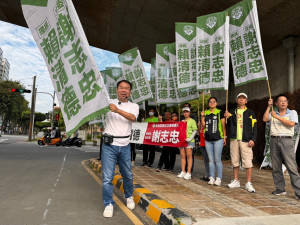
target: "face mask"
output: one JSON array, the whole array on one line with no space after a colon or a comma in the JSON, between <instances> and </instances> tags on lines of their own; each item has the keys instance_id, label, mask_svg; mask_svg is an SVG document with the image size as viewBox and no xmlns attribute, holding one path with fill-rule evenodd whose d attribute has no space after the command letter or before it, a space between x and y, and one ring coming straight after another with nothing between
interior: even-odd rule
<instances>
[{"instance_id":1,"label":"face mask","mask_svg":"<svg viewBox=\"0 0 300 225\"><path fill-rule=\"evenodd\" d=\"M151 116L154 116L154 112L149 112L150 117Z\"/></svg>"}]
</instances>

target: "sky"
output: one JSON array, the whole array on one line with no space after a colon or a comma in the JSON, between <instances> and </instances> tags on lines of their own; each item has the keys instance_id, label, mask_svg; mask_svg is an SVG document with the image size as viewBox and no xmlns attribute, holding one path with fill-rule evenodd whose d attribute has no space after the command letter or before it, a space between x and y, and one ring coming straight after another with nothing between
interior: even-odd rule
<instances>
[{"instance_id":1,"label":"sky","mask_svg":"<svg viewBox=\"0 0 300 225\"><path fill-rule=\"evenodd\" d=\"M34 75L37 75L36 82L37 92L45 92L53 94L54 90L46 65L40 52L33 38L29 29L1 21L0 22L0 47L3 52L3 57L7 59L10 64L9 80L20 81L26 89L32 89ZM103 70L107 67L120 67L118 58L118 54L108 51L93 47L90 47L99 70ZM36 100L36 106L35 111L44 113L52 111L52 98L49 94L37 93ZM150 63L144 63L145 70L149 79L150 73ZM31 94L23 94L31 107ZM58 105L57 98L54 102Z\"/></svg>"}]
</instances>

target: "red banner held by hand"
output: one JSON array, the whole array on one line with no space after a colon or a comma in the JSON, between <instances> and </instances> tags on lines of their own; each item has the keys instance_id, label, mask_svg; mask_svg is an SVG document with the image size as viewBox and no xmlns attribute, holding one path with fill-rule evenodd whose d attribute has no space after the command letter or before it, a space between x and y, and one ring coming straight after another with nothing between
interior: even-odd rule
<instances>
[{"instance_id":1,"label":"red banner held by hand","mask_svg":"<svg viewBox=\"0 0 300 225\"><path fill-rule=\"evenodd\" d=\"M187 123L185 122L161 122L159 123L148 123L148 126L145 135L143 144L162 146L183 147L187 147L186 136Z\"/></svg>"}]
</instances>

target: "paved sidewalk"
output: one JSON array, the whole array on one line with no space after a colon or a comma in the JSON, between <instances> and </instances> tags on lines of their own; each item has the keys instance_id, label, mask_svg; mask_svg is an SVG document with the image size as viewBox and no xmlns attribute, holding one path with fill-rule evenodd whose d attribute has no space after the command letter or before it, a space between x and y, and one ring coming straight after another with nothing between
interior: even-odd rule
<instances>
[{"instance_id":1,"label":"paved sidewalk","mask_svg":"<svg viewBox=\"0 0 300 225\"><path fill-rule=\"evenodd\" d=\"M195 164L192 179L187 181L183 179L177 178L177 173L180 172L180 155L177 156L175 172L171 173L166 171L158 172L155 171L160 154L156 152L156 156L153 168L148 168L139 166L142 162L142 151L137 150L137 159L133 168L134 180L136 183L151 191L177 208L185 212L193 218L195 224L204 224L210 222L213 224L251 224L283 224L287 225L292 224L300 224L300 202L294 198L294 193L291 187L289 176L285 176L287 187L286 186L287 196L275 196L271 194L274 189L271 170L263 170L253 169L253 178L252 182L257 193L249 193L244 189L245 179L245 171L240 171L241 188L234 189L230 189L226 186L232 180L232 169L229 161L223 162L223 178L222 187L212 186L199 179L204 176L204 162L198 157L195 158Z\"/></svg>"}]
</instances>

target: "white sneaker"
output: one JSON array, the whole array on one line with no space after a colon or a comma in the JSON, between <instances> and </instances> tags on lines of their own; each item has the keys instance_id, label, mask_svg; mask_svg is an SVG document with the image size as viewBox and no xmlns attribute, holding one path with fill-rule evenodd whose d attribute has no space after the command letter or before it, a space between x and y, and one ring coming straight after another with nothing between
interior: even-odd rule
<instances>
[{"instance_id":1,"label":"white sneaker","mask_svg":"<svg viewBox=\"0 0 300 225\"><path fill-rule=\"evenodd\" d=\"M181 171L181 173L176 177L180 178L183 178L186 174L186 172Z\"/></svg>"},{"instance_id":2,"label":"white sneaker","mask_svg":"<svg viewBox=\"0 0 300 225\"><path fill-rule=\"evenodd\" d=\"M221 180L218 176L213 184L217 186L221 186Z\"/></svg>"},{"instance_id":3,"label":"white sneaker","mask_svg":"<svg viewBox=\"0 0 300 225\"><path fill-rule=\"evenodd\" d=\"M191 174L190 173L186 173L184 177L182 177L186 180L192 179L191 178Z\"/></svg>"},{"instance_id":4,"label":"white sneaker","mask_svg":"<svg viewBox=\"0 0 300 225\"><path fill-rule=\"evenodd\" d=\"M245 188L248 192L255 193L255 189L253 187L251 182L247 182L245 185Z\"/></svg>"},{"instance_id":5,"label":"white sneaker","mask_svg":"<svg viewBox=\"0 0 300 225\"><path fill-rule=\"evenodd\" d=\"M113 215L113 206L111 203L105 207L103 214L103 216L109 218L107 217L112 217Z\"/></svg>"},{"instance_id":6,"label":"white sneaker","mask_svg":"<svg viewBox=\"0 0 300 225\"><path fill-rule=\"evenodd\" d=\"M209 182L208 183L209 185L213 185L215 181L216 180L212 177L209 177Z\"/></svg>"},{"instance_id":7,"label":"white sneaker","mask_svg":"<svg viewBox=\"0 0 300 225\"><path fill-rule=\"evenodd\" d=\"M135 208L135 203L133 199L133 197L129 197L131 198L127 198L127 208L128 208L132 210Z\"/></svg>"},{"instance_id":8,"label":"white sneaker","mask_svg":"<svg viewBox=\"0 0 300 225\"><path fill-rule=\"evenodd\" d=\"M229 185L228 183L228 187L231 188L239 188L240 186L240 181L234 180L233 179Z\"/></svg>"}]
</instances>

